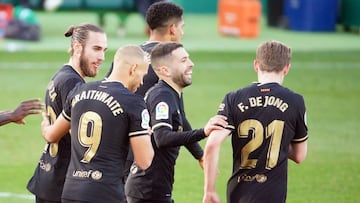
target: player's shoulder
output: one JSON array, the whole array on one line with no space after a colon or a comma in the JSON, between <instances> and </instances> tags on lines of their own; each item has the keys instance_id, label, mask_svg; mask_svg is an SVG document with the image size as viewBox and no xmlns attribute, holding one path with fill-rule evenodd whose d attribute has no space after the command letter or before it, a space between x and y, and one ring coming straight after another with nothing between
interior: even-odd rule
<instances>
[{"instance_id":1,"label":"player's shoulder","mask_svg":"<svg viewBox=\"0 0 360 203\"><path fill-rule=\"evenodd\" d=\"M54 81L58 83L64 83L62 84L70 83L85 82L84 80L72 67L68 65L64 65L55 75L53 78Z\"/></svg>"},{"instance_id":2,"label":"player's shoulder","mask_svg":"<svg viewBox=\"0 0 360 203\"><path fill-rule=\"evenodd\" d=\"M289 94L293 95L295 97L301 97L303 96L299 93L287 87L283 87L283 90L287 92Z\"/></svg>"},{"instance_id":3,"label":"player's shoulder","mask_svg":"<svg viewBox=\"0 0 360 203\"><path fill-rule=\"evenodd\" d=\"M146 108L146 104L144 99L142 96L135 94L128 94L121 98L120 103L120 104L124 110L126 113L133 112L129 114L134 114L134 112L143 112Z\"/></svg>"},{"instance_id":4,"label":"player's shoulder","mask_svg":"<svg viewBox=\"0 0 360 203\"><path fill-rule=\"evenodd\" d=\"M79 75L72 66L66 64L64 65L63 65L61 69L58 70L58 74L67 75L76 75L80 76Z\"/></svg>"},{"instance_id":5,"label":"player's shoulder","mask_svg":"<svg viewBox=\"0 0 360 203\"><path fill-rule=\"evenodd\" d=\"M253 87L252 86L254 85L249 85L244 87L243 87L233 90L232 90L227 93L226 93L225 97L229 99L233 99L238 98L241 96L239 95L247 94L248 94L248 93L253 91Z\"/></svg>"},{"instance_id":6,"label":"player's shoulder","mask_svg":"<svg viewBox=\"0 0 360 203\"><path fill-rule=\"evenodd\" d=\"M284 95L287 95L285 96L289 99L293 99L295 101L303 100L303 96L299 93L295 92L295 91L290 89L286 87L283 87L282 85L282 89L281 89Z\"/></svg>"},{"instance_id":7,"label":"player's shoulder","mask_svg":"<svg viewBox=\"0 0 360 203\"><path fill-rule=\"evenodd\" d=\"M143 50L144 51L148 53L151 53L152 49L158 44L160 43L158 42L146 42L141 45L140 46Z\"/></svg>"},{"instance_id":8,"label":"player's shoulder","mask_svg":"<svg viewBox=\"0 0 360 203\"><path fill-rule=\"evenodd\" d=\"M147 101L149 99L160 98L158 97L165 98L170 98L177 94L176 91L163 81L159 81L158 83L153 86L153 87L149 89L145 97Z\"/></svg>"}]
</instances>

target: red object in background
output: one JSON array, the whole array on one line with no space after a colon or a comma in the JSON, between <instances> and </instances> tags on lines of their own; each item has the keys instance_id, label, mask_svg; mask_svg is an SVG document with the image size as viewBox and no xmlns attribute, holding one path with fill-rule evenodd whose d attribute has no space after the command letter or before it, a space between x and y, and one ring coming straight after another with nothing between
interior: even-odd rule
<instances>
[{"instance_id":1,"label":"red object in background","mask_svg":"<svg viewBox=\"0 0 360 203\"><path fill-rule=\"evenodd\" d=\"M10 4L4 3L0 3L0 39L2 39L3 38L5 34L5 30L9 21L13 18L13 6Z\"/></svg>"},{"instance_id":2,"label":"red object in background","mask_svg":"<svg viewBox=\"0 0 360 203\"><path fill-rule=\"evenodd\" d=\"M4 3L0 3L0 15L5 15L6 22L7 21L8 21L12 20L13 16L13 6L12 4Z\"/></svg>"},{"instance_id":3,"label":"red object in background","mask_svg":"<svg viewBox=\"0 0 360 203\"><path fill-rule=\"evenodd\" d=\"M261 3L257 0L219 0L218 9L218 29L220 34L224 35L241 37L248 38L256 38L259 34L260 27L261 9Z\"/></svg>"}]
</instances>

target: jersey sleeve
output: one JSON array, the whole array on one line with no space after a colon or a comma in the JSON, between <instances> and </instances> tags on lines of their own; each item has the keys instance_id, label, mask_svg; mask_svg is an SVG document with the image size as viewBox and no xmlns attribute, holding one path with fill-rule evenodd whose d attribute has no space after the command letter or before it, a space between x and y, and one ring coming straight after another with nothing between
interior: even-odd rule
<instances>
[{"instance_id":1,"label":"jersey sleeve","mask_svg":"<svg viewBox=\"0 0 360 203\"><path fill-rule=\"evenodd\" d=\"M233 117L231 113L232 112L231 107L231 99L233 94L232 93L228 93L224 98L222 102L220 104L218 108L217 113L218 115L222 115L227 117L228 126L225 128L233 132L235 130L235 126Z\"/></svg>"},{"instance_id":2,"label":"jersey sleeve","mask_svg":"<svg viewBox=\"0 0 360 203\"><path fill-rule=\"evenodd\" d=\"M202 158L204 153L202 148L199 143L200 142L194 142L190 144L186 144L185 146L186 148L191 154L195 159L198 159Z\"/></svg>"},{"instance_id":3,"label":"jersey sleeve","mask_svg":"<svg viewBox=\"0 0 360 203\"><path fill-rule=\"evenodd\" d=\"M147 100L147 105L150 112L152 129L154 133L154 138L155 142L158 147L171 147L180 146L198 141L206 137L203 129L183 131L179 131L173 128L174 123L173 119L173 115L179 114L177 106L176 101L171 93L165 91L158 94Z\"/></svg>"},{"instance_id":4,"label":"jersey sleeve","mask_svg":"<svg viewBox=\"0 0 360 203\"><path fill-rule=\"evenodd\" d=\"M195 159L199 159L204 156L203 155L204 153L202 148L198 142L193 142L195 143L186 144L185 147L192 155ZM192 128L188 120L185 117L184 124L184 130L189 131L187 130L192 130Z\"/></svg>"},{"instance_id":5,"label":"jersey sleeve","mask_svg":"<svg viewBox=\"0 0 360 203\"><path fill-rule=\"evenodd\" d=\"M150 133L148 133L150 128L149 124L150 118L149 113L146 107L144 100L140 96L136 96L132 102L130 102L130 105L128 111L127 109L127 113L129 117L129 137L131 137L147 135Z\"/></svg>"},{"instance_id":6,"label":"jersey sleeve","mask_svg":"<svg viewBox=\"0 0 360 203\"><path fill-rule=\"evenodd\" d=\"M150 114L152 130L155 130L160 127L164 127L169 128L171 131L173 127L172 125L173 123L172 116L175 112L176 114L176 103L173 98L173 96L168 92L164 91L159 94L155 95L154 96L153 94L151 98L147 99L147 106Z\"/></svg>"},{"instance_id":7,"label":"jersey sleeve","mask_svg":"<svg viewBox=\"0 0 360 203\"><path fill-rule=\"evenodd\" d=\"M72 101L75 95L79 90L81 86L82 83L77 83L76 82L75 87L68 92L66 99L64 103L62 113L63 117L69 121L71 121L71 117Z\"/></svg>"},{"instance_id":8,"label":"jersey sleeve","mask_svg":"<svg viewBox=\"0 0 360 203\"><path fill-rule=\"evenodd\" d=\"M308 135L307 130L308 132L306 117L306 110L305 103L303 97L299 95L299 97L296 101L298 102L298 107L299 111L298 112L296 126L295 131L295 135L292 141L293 142L302 142L308 139Z\"/></svg>"}]
</instances>

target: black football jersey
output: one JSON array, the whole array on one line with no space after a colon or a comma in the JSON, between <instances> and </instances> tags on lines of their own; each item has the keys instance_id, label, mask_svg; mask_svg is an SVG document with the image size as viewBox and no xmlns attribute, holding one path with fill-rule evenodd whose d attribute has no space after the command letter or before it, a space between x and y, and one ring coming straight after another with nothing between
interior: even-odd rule
<instances>
[{"instance_id":1,"label":"black football jersey","mask_svg":"<svg viewBox=\"0 0 360 203\"><path fill-rule=\"evenodd\" d=\"M150 63L147 74L144 76L143 80L143 84L136 90L136 94L138 94L144 96L149 89L158 82L159 78L156 74L151 65ZM150 62L150 56L152 49L160 42L147 42L139 46L143 49L143 51L147 53L147 56ZM105 76L105 77L109 77L113 69L113 62L108 72Z\"/></svg>"},{"instance_id":2,"label":"black football jersey","mask_svg":"<svg viewBox=\"0 0 360 203\"><path fill-rule=\"evenodd\" d=\"M179 153L180 146L197 142L205 137L203 129L194 130L184 129L185 120L186 120L182 103L182 98L175 90L162 80L161 80L151 89L150 89L146 97L146 102L150 115L150 122L153 132L152 140L155 153L155 156L151 166L147 170L143 171L134 165L133 165L126 183L126 194L132 197L145 200L157 200L161 201L170 200L174 181L174 173L175 163Z\"/></svg>"},{"instance_id":3,"label":"black football jersey","mask_svg":"<svg viewBox=\"0 0 360 203\"><path fill-rule=\"evenodd\" d=\"M303 97L282 86L277 83L269 83L263 84L255 83L247 87L231 93L227 94L219 107L218 114L228 117L229 128L232 132L233 164L233 173L228 183L228 201L233 202L285 202L286 198L287 182L287 169L289 144L292 142L301 142L307 139L307 132L305 108Z\"/></svg>"},{"instance_id":4,"label":"black football jersey","mask_svg":"<svg viewBox=\"0 0 360 203\"><path fill-rule=\"evenodd\" d=\"M125 202L124 187L122 179L123 175L124 165L129 147L129 138L137 136L148 136L149 122L149 114L146 108L143 97L135 94L131 92L118 82L102 81L98 81L76 86L69 96L63 112L64 117L71 120L71 159L66 178L63 195L63 199L93 202Z\"/></svg>"},{"instance_id":5,"label":"black football jersey","mask_svg":"<svg viewBox=\"0 0 360 203\"><path fill-rule=\"evenodd\" d=\"M143 81L143 85L140 86L135 93L139 95L145 96L146 92L155 85L159 81L159 77L158 77L150 64L148 69L148 73L144 76ZM203 151L201 147L198 142L195 142L191 143L185 144L185 146L189 152L193 155L194 158L199 159L203 156ZM148 52L148 57L150 57L151 52L156 45L160 43L158 42L146 42L140 46L147 54ZM132 165L133 159L133 155L131 149L130 149L128 154L127 161L124 172L126 177L129 174L131 165ZM192 130L191 126L187 119L186 118L184 110L182 113L183 117L183 127L185 131L187 131ZM180 102L181 108L179 109L184 109L183 101L181 97L181 104Z\"/></svg>"},{"instance_id":6,"label":"black football jersey","mask_svg":"<svg viewBox=\"0 0 360 203\"><path fill-rule=\"evenodd\" d=\"M70 159L70 153L71 149L70 144L70 134L66 134L58 143L47 143L43 151L42 155L36 168L33 176L30 180L27 186L27 189L41 199L60 202L67 169ZM53 123L62 111L67 96L76 84L85 82L81 76L69 65L64 65L52 78L47 88L45 98L46 110L49 116L50 123Z\"/></svg>"},{"instance_id":7,"label":"black football jersey","mask_svg":"<svg viewBox=\"0 0 360 203\"><path fill-rule=\"evenodd\" d=\"M159 81L159 77L156 74L151 65L150 63L147 74L144 76L143 80L143 84L137 89L136 94L138 94L144 96L145 96L146 92L152 87ZM140 47L148 54L149 60L150 62L150 56L152 49L160 42L149 42L141 45Z\"/></svg>"}]
</instances>

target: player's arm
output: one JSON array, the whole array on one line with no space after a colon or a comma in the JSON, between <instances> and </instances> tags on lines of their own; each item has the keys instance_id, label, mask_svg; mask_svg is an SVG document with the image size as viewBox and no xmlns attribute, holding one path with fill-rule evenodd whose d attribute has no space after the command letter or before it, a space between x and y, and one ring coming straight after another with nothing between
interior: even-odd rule
<instances>
[{"instance_id":1,"label":"player's arm","mask_svg":"<svg viewBox=\"0 0 360 203\"><path fill-rule=\"evenodd\" d=\"M11 115L12 115L12 111L4 111L0 112L0 126L3 125L7 124L8 123L12 122Z\"/></svg>"},{"instance_id":2,"label":"player's arm","mask_svg":"<svg viewBox=\"0 0 360 203\"><path fill-rule=\"evenodd\" d=\"M298 164L304 161L306 157L307 153L307 140L300 142L294 142L290 143L289 150L289 159L290 159L296 163Z\"/></svg>"},{"instance_id":3,"label":"player's arm","mask_svg":"<svg viewBox=\"0 0 360 203\"><path fill-rule=\"evenodd\" d=\"M199 143L200 142L193 142L195 143L186 144L185 147L192 155L196 160L198 160L200 166L203 170L203 150ZM186 131L188 130L192 130L192 128L188 120L185 117L183 125L183 129Z\"/></svg>"},{"instance_id":4,"label":"player's arm","mask_svg":"<svg viewBox=\"0 0 360 203\"><path fill-rule=\"evenodd\" d=\"M56 120L53 125L50 125L48 118L44 112L43 115L43 120L41 124L42 135L47 142L51 143L55 143L59 141L63 136L69 132L70 128L70 121L66 119L63 115L64 114L60 114Z\"/></svg>"},{"instance_id":5,"label":"player's arm","mask_svg":"<svg viewBox=\"0 0 360 203\"><path fill-rule=\"evenodd\" d=\"M26 123L24 119L27 116L33 114L39 114L44 107L43 104L40 103L40 99L30 99L28 100L22 101L16 109L12 111L6 111L0 112L0 126L12 122L19 124L24 124Z\"/></svg>"},{"instance_id":6,"label":"player's arm","mask_svg":"<svg viewBox=\"0 0 360 203\"><path fill-rule=\"evenodd\" d=\"M200 166L203 170L203 150L199 143L200 142L196 142L189 144L185 145L185 147L192 155L196 160L198 160Z\"/></svg>"},{"instance_id":7,"label":"player's arm","mask_svg":"<svg viewBox=\"0 0 360 203\"><path fill-rule=\"evenodd\" d=\"M150 135L144 135L140 136L130 137L130 142L135 161L137 166L144 170L148 168L151 164L154 156L154 151L151 143L151 139Z\"/></svg>"},{"instance_id":8,"label":"player's arm","mask_svg":"<svg viewBox=\"0 0 360 203\"><path fill-rule=\"evenodd\" d=\"M307 143L308 135L306 121L306 113L304 101L302 97L299 97L301 98L296 100L301 104L299 104L299 108L298 121L299 125L296 126L295 135L292 141L289 145L289 147L288 158L298 164L304 161L306 157L307 153Z\"/></svg>"},{"instance_id":9,"label":"player's arm","mask_svg":"<svg viewBox=\"0 0 360 203\"><path fill-rule=\"evenodd\" d=\"M231 132L230 130L224 128L224 129L212 131L206 143L204 151L204 193L203 202L205 203L216 202L220 202L220 200L216 192L216 188L215 186L216 182L216 178L218 171L218 167L219 157L221 145L225 140Z\"/></svg>"},{"instance_id":10,"label":"player's arm","mask_svg":"<svg viewBox=\"0 0 360 203\"><path fill-rule=\"evenodd\" d=\"M171 147L180 146L196 142L208 136L212 130L217 130L225 128L228 124L226 121L226 117L221 115L217 115L211 118L210 118L204 128L189 131L179 132L172 131L169 124L161 124L163 123L157 124L161 127L156 126L158 125L153 126L155 142L158 147Z\"/></svg>"}]
</instances>

